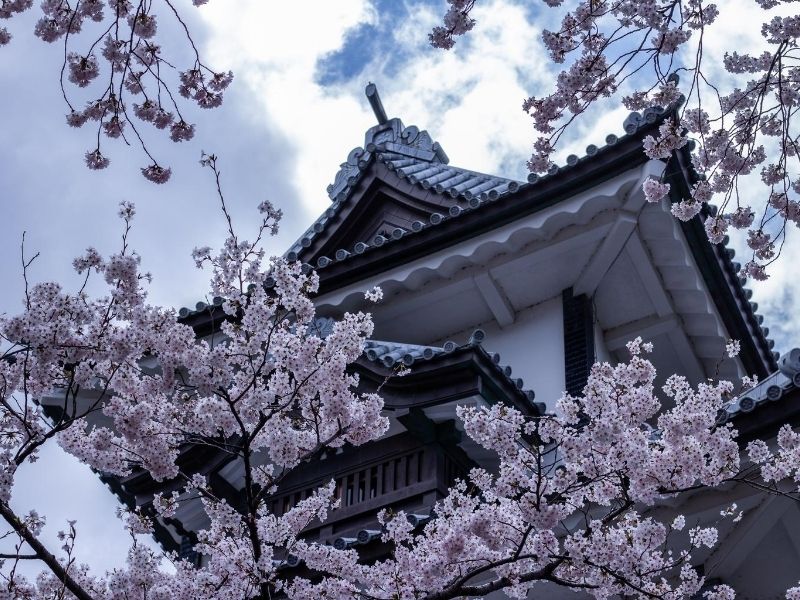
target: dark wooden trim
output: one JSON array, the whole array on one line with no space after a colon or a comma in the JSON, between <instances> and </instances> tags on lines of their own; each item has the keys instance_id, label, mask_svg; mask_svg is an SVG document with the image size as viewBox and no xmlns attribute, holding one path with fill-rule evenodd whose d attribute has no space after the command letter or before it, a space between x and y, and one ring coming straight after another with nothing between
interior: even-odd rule
<instances>
[{"instance_id":1,"label":"dark wooden trim","mask_svg":"<svg viewBox=\"0 0 800 600\"><path fill-rule=\"evenodd\" d=\"M415 362L411 369L411 373L402 377L393 376L393 371L362 356L352 367L360 376L359 391L373 392L381 385L381 394L388 409L420 408L478 395L492 403L501 401L508 402L526 414L536 414L544 410L544 404L533 402L514 380L509 379L481 346L473 345L459 348L450 353L438 355L432 359Z\"/></svg>"},{"instance_id":2,"label":"dark wooden trim","mask_svg":"<svg viewBox=\"0 0 800 600\"><path fill-rule=\"evenodd\" d=\"M732 422L739 433L737 440L742 448L751 441L757 439L767 440L775 436L783 425L788 425L794 428L800 426L800 389L793 387L784 392L780 399L776 401L766 401L759 403L751 413L739 413L733 417Z\"/></svg>"},{"instance_id":3,"label":"dark wooden trim","mask_svg":"<svg viewBox=\"0 0 800 600\"><path fill-rule=\"evenodd\" d=\"M704 221L711 213L705 206L700 214L689 221L679 222L710 295L731 338L739 340L741 347L739 357L748 375L755 375L763 379L778 368L766 339L738 280L724 246L711 244L705 232ZM689 197L692 184L699 180L691 164L691 157L689 148L685 147L674 154L667 167L665 178L671 185L671 201L676 202Z\"/></svg>"},{"instance_id":4,"label":"dark wooden trim","mask_svg":"<svg viewBox=\"0 0 800 600\"><path fill-rule=\"evenodd\" d=\"M568 288L562 292L565 379L565 386L568 393L573 396L580 396L586 384L591 367L595 361L593 304L591 298L585 295L574 296L572 288Z\"/></svg>"}]
</instances>

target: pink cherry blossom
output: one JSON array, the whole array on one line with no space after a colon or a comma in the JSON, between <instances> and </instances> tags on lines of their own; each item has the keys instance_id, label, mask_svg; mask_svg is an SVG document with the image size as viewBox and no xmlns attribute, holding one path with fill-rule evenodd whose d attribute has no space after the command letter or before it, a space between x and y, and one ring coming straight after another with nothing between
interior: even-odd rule
<instances>
[{"instance_id":1,"label":"pink cherry blossom","mask_svg":"<svg viewBox=\"0 0 800 600\"><path fill-rule=\"evenodd\" d=\"M647 201L652 203L659 202L669 194L670 188L670 184L666 183L662 183L649 177L643 184L643 190Z\"/></svg>"},{"instance_id":2,"label":"pink cherry blossom","mask_svg":"<svg viewBox=\"0 0 800 600\"><path fill-rule=\"evenodd\" d=\"M170 132L170 138L175 142L187 141L192 139L194 135L194 125L191 125L182 120L171 125Z\"/></svg>"},{"instance_id":3,"label":"pink cherry blossom","mask_svg":"<svg viewBox=\"0 0 800 600\"><path fill-rule=\"evenodd\" d=\"M800 34L800 15L764 13L763 19L742 25L759 30L765 47L751 54L731 43L721 57L713 56L702 42L706 32L718 27L719 5L693 0L677 4L659 0L623 0L609 4L579 0L564 8L560 0L545 1L546 6L558 7L557 24L542 30L542 41L557 72L552 87L524 100L522 107L531 117L537 134L536 147L527 165L533 173L549 172L554 149L573 125L600 99L619 94L624 107L644 114L632 114L625 132L642 138L643 149L648 158L669 161L678 152L689 158L699 179L692 196L673 206L673 215L682 220L690 219L715 196L721 212L735 228L749 229L755 221L766 223L776 218L800 226L800 205L794 195L775 211L769 198L786 192L800 176L794 111L800 104L800 86L796 82L800 66L794 49ZM435 27L429 36L433 47L451 48L458 37L479 26L471 15L482 0L450 2L442 24ZM795 228L778 227L773 254L753 257L760 268L750 267L758 275L779 252L783 241ZM763 194L740 196L744 181L760 171ZM757 0L765 12L785 3L781 0ZM718 74L719 57L728 77ZM653 123L659 123L658 133L653 132ZM697 147L690 153L687 143Z\"/></svg>"},{"instance_id":4,"label":"pink cherry blossom","mask_svg":"<svg viewBox=\"0 0 800 600\"><path fill-rule=\"evenodd\" d=\"M153 123L158 130L170 128L169 135L175 141L187 140L194 135L194 125L174 124L174 114L180 114L179 98L170 87L174 83L167 73L176 68L176 61L162 55L157 19L171 18L185 39L177 38L170 40L169 49L181 55L174 42L184 43L189 50L190 64L182 73L190 73L197 79L187 96L201 107L209 109L220 106L223 101L223 92L233 81L233 72L212 69L203 62L180 4L158 0L151 2L124 0L81 0L75 3L64 0L43 0L39 5L40 13L33 27L35 36L48 43L64 40L65 69L61 69L64 100L68 107L67 123L74 127L84 126L88 121L97 121L89 134L94 140L101 132L111 137L122 137L124 127L129 95L145 96L133 106L137 117ZM0 0L0 19L23 22L15 17L33 8L33 0ZM81 88L91 88L93 99L83 112L75 107L84 101L72 97L72 91L63 84L64 79ZM130 135L126 141L127 145L137 144L146 155L153 156L149 148L146 135ZM11 41L11 28L1 27L0 32L0 47ZM85 162L92 169L103 168L104 161L92 159ZM206 4L208 0L192 0L195 6ZM149 179L156 181L164 181L162 173ZM100 75L110 75L110 82ZM183 82L178 91L185 91Z\"/></svg>"},{"instance_id":5,"label":"pink cherry blossom","mask_svg":"<svg viewBox=\"0 0 800 600\"><path fill-rule=\"evenodd\" d=\"M142 168L141 171L145 178L155 183L162 184L168 181L171 175L171 169L162 167L156 163L147 167Z\"/></svg>"},{"instance_id":6,"label":"pink cherry blossom","mask_svg":"<svg viewBox=\"0 0 800 600\"><path fill-rule=\"evenodd\" d=\"M96 58L92 55L84 57L72 52L68 57L69 80L80 87L87 87L99 74L99 66Z\"/></svg>"},{"instance_id":7,"label":"pink cherry blossom","mask_svg":"<svg viewBox=\"0 0 800 600\"><path fill-rule=\"evenodd\" d=\"M109 159L102 155L99 149L95 149L97 150L90 151L85 154L85 160L87 165L90 169L97 170L106 168L110 163Z\"/></svg>"}]
</instances>

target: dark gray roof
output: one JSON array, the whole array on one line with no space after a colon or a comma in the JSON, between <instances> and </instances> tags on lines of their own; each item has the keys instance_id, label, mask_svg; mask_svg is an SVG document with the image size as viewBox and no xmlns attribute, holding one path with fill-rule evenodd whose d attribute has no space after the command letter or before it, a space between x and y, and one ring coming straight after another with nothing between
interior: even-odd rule
<instances>
[{"instance_id":1,"label":"dark gray roof","mask_svg":"<svg viewBox=\"0 0 800 600\"><path fill-rule=\"evenodd\" d=\"M751 389L747 390L735 398L719 411L717 422L722 424L737 416L749 413L766 404L776 402L788 397L792 390L800 389L800 349L796 348L784 354L780 361L780 369L761 381Z\"/></svg>"},{"instance_id":2,"label":"dark gray roof","mask_svg":"<svg viewBox=\"0 0 800 600\"><path fill-rule=\"evenodd\" d=\"M288 258L295 257L321 233L338 213L340 208L371 163L376 161L383 164L400 178L424 190L428 190L473 204L494 200L519 189L521 183L509 179L450 166L448 158L441 146L425 131L415 126L406 127L399 118L393 118L368 130L365 135L364 147L353 148L327 190L333 203L292 246L287 253ZM363 240L368 247L375 240ZM347 255L338 253L340 261ZM326 266L324 262L318 268Z\"/></svg>"},{"instance_id":3,"label":"dark gray roof","mask_svg":"<svg viewBox=\"0 0 800 600\"><path fill-rule=\"evenodd\" d=\"M652 108L641 113L631 113L622 124L626 134L620 137L613 134L608 135L604 146L588 145L584 156L570 155L563 166L554 165L545 175L530 174L526 183L449 166L449 159L440 145L432 140L427 131L421 131L415 126L405 127L400 119L391 119L366 131L364 146L352 149L346 162L342 163L333 183L328 186L328 193L333 203L286 252L285 257L290 260L301 258L302 253L335 219L342 205L348 198L351 191L373 161L382 163L399 177L424 189L447 195L462 202L454 203L444 214L434 213L427 222L417 221L410 230L397 229L390 238L379 236L371 240L362 240L350 248L340 248L331 256L321 256L311 268L321 269L367 251L371 248L391 243L409 235L482 208L525 187L544 182L553 176L570 170L601 152L607 151L623 140L636 134L641 128L652 125L664 114L664 109Z\"/></svg>"},{"instance_id":4,"label":"dark gray roof","mask_svg":"<svg viewBox=\"0 0 800 600\"><path fill-rule=\"evenodd\" d=\"M416 364L428 361L462 350L475 349L480 351L490 358L494 369L500 377L504 378L525 395L530 403L534 403L535 395L533 390L525 389L524 381L520 378L512 377L512 367L500 364L501 358L499 354L486 351L482 344L486 334L478 328L464 345L448 340L442 347L374 340L367 340L364 351L364 356L368 361L379 364L388 369L400 366L410 367Z\"/></svg>"},{"instance_id":5,"label":"dark gray roof","mask_svg":"<svg viewBox=\"0 0 800 600\"><path fill-rule=\"evenodd\" d=\"M449 340L442 347L389 341L366 340L363 355L368 361L379 364L388 369L403 365L407 367L464 349L478 348L491 359L497 372L525 395L532 403L535 396L533 390L523 390L524 384L523 379L512 377L512 370L510 366L500 364L500 354L488 352L481 346L486 334L478 328L463 345ZM317 317L308 329L310 333L323 338L330 334L335 321L328 317ZM223 298L215 297L212 304L198 302L195 312L185 307L180 310L180 318L185 319L191 316L219 309L223 301Z\"/></svg>"},{"instance_id":6,"label":"dark gray roof","mask_svg":"<svg viewBox=\"0 0 800 600\"><path fill-rule=\"evenodd\" d=\"M381 364L387 368L391 368L397 365L411 366L418 361L430 360L435 357L445 353L445 349L441 347L428 346L375 340L367 340L364 351L364 355L368 360Z\"/></svg>"},{"instance_id":7,"label":"dark gray roof","mask_svg":"<svg viewBox=\"0 0 800 600\"><path fill-rule=\"evenodd\" d=\"M366 131L364 147L353 148L346 162L342 164L332 183L327 189L329 197L334 201L344 199L373 159L385 164L387 168L408 181L425 189L433 189L436 193L447 194L452 198L462 197L466 199L483 196L488 198L490 194L496 196L517 188L519 184L509 179L471 171L449 165L449 159L438 142L434 142L428 132L413 126L405 127L400 119L395 118Z\"/></svg>"}]
</instances>

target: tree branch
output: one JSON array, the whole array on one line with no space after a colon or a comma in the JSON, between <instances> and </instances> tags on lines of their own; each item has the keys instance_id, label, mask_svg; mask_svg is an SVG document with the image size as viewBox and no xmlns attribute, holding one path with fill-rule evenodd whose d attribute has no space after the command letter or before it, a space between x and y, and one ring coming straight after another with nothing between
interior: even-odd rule
<instances>
[{"instance_id":1,"label":"tree branch","mask_svg":"<svg viewBox=\"0 0 800 600\"><path fill-rule=\"evenodd\" d=\"M0 502L0 514L15 531L36 553L36 557L46 564L51 571L78 600L94 600L67 571L53 554L49 552L46 548L5 502Z\"/></svg>"}]
</instances>

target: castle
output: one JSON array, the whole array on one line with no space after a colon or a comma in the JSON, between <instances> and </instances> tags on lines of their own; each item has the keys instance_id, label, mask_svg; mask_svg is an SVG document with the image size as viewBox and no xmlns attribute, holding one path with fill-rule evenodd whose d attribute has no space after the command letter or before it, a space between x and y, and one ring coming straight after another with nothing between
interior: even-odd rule
<instances>
[{"instance_id":1,"label":"castle","mask_svg":"<svg viewBox=\"0 0 800 600\"><path fill-rule=\"evenodd\" d=\"M317 270L321 287L315 299L321 336L330 321L348 311L370 310L376 329L355 369L364 392L379 389L392 425L381 441L331 452L291 473L269 502L278 515L333 478L341 505L327 521L307 529L305 536L340 548L356 547L366 561L385 553L375 515L383 508L404 509L419 526L434 517L433 506L475 464L491 469L497 459L466 436L455 414L456 405L507 403L530 415L550 411L564 390L579 395L593 362L625 360L625 343L638 335L655 345L652 361L662 376L680 372L694 384L711 377L734 380L755 374L761 383L720 412L719 422L734 421L742 440L773 437L782 423L797 424L800 413L800 350L789 352L780 362L730 248L709 243L700 220L715 209L705 206L700 217L682 223L670 215L670 202L684 198L698 177L690 165L690 146L678 150L668 162L648 160L642 151L642 138L656 131L665 114L655 108L628 116L622 136L609 135L602 146L593 145L543 176L520 182L451 166L443 148L425 131L387 116L373 84L365 90L378 122L366 132L363 146L352 149L327 191L332 204L285 254ZM713 580L732 584L744 598L773 598L797 582L800 559L800 509L785 498L761 495L743 484L708 493L686 494L657 510L680 510L692 523L715 523L721 509L735 501L744 518L720 525L720 545L698 556L696 566ZM184 470L205 473L216 492L235 506L241 502L242 463L208 447L189 447L180 458ZM184 503L174 519L157 521L157 537L163 546L193 557L192 536L208 521L199 503ZM141 473L122 480L105 478L119 496L132 505L148 505L154 491L170 488ZM213 334L220 307L201 303L194 310L182 309L180 318L202 337ZM655 204L645 202L641 183L648 177L662 178L670 184L672 197ZM385 297L377 306L367 305L363 291L380 285ZM735 360L725 356L728 339L739 339L742 351ZM304 568L290 555L280 566L287 570ZM408 375L395 376L399 366L408 367Z\"/></svg>"}]
</instances>

